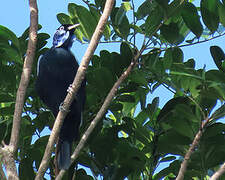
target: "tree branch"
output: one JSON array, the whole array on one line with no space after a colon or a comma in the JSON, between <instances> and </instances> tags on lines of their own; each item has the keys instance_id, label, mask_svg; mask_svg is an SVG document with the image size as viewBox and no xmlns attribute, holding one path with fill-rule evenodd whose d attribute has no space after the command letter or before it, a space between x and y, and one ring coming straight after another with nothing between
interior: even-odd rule
<instances>
[{"instance_id":1,"label":"tree branch","mask_svg":"<svg viewBox=\"0 0 225 180\"><path fill-rule=\"evenodd\" d=\"M37 41L38 17L38 10L36 0L31 0L29 1L30 13L30 23L29 36L28 47L26 52L26 56L24 62L23 69L20 82L19 87L17 91L16 101L14 114L13 119L13 124L10 141L9 145L2 143L2 147L0 147L0 153L3 155L2 160L6 168L7 176L8 174L8 179L18 179L18 176L14 158L14 154L16 153L18 147L19 135L21 120L22 113L25 100L26 89L27 89L29 83L31 71L32 71L32 65L35 54L36 45Z\"/></svg>"},{"instance_id":2,"label":"tree branch","mask_svg":"<svg viewBox=\"0 0 225 180\"><path fill-rule=\"evenodd\" d=\"M199 143L201 137L203 133L203 130L208 122L212 119L211 118L207 118L206 120L202 122L201 126L192 143L189 149L185 155L183 162L181 164L181 168L180 166L179 172L176 178L176 180L183 180L184 176L185 173L187 168L188 162L190 159L190 158L196 147Z\"/></svg>"},{"instance_id":3,"label":"tree branch","mask_svg":"<svg viewBox=\"0 0 225 180\"><path fill-rule=\"evenodd\" d=\"M15 163L14 157L12 151L12 146L6 145L3 143L4 145L5 146L0 148L0 153L2 156L2 161L6 169L6 173L8 177L8 180L19 180L18 174L17 173L17 169Z\"/></svg>"},{"instance_id":4,"label":"tree branch","mask_svg":"<svg viewBox=\"0 0 225 180\"><path fill-rule=\"evenodd\" d=\"M20 124L21 120L21 116L23 109L25 98L26 90L28 86L32 69L33 60L35 56L36 45L37 41L38 20L38 10L36 0L29 0L30 12L30 24L29 35L28 48L26 52L26 55L24 63L23 70L18 90L17 91L16 103L15 108L13 120L13 124L10 142L10 146L13 146L13 153L15 153L17 149L19 137Z\"/></svg>"},{"instance_id":5,"label":"tree branch","mask_svg":"<svg viewBox=\"0 0 225 180\"><path fill-rule=\"evenodd\" d=\"M42 179L49 163L52 151L57 138L64 119L66 116L70 106L73 101L76 94L85 76L86 68L87 70L91 57L92 57L100 39L103 32L104 28L112 9L114 2L114 0L107 0L105 4L105 8L94 33L92 37L89 45L83 57L75 78L72 84L71 92L67 94L63 104L63 108L61 108L66 110L64 111L59 111L58 115L57 116L46 148L42 161L39 167L38 172L35 179L36 180Z\"/></svg>"},{"instance_id":6,"label":"tree branch","mask_svg":"<svg viewBox=\"0 0 225 180\"><path fill-rule=\"evenodd\" d=\"M217 171L212 175L214 176L211 176L210 180L215 180L219 179L220 175L221 177L222 175L225 171L225 163L217 170L219 171Z\"/></svg>"},{"instance_id":7,"label":"tree branch","mask_svg":"<svg viewBox=\"0 0 225 180\"><path fill-rule=\"evenodd\" d=\"M98 112L96 116L93 120L88 128L83 135L79 143L76 148L71 157L71 163L75 161L79 154L81 150L84 146L88 138L96 126L98 122L99 122L106 112L112 100L115 96L118 89L120 85L128 76L132 71L135 66L137 65L137 61L141 54L145 49L146 47L144 43L140 51L137 51L137 53L133 59L131 63L128 67L119 78L114 85L107 96L103 104ZM62 169L56 178L56 180L58 180L62 179L63 176L66 171Z\"/></svg>"},{"instance_id":8,"label":"tree branch","mask_svg":"<svg viewBox=\"0 0 225 180\"><path fill-rule=\"evenodd\" d=\"M128 76L131 72L134 67L135 67L136 63L135 62L137 61L132 61L128 68L127 69L120 77L114 85L109 93L106 98L102 106L88 128L83 135L79 143L76 148L71 157L73 163L78 156L81 150L84 146L89 136L96 126L98 122L99 122L106 112L108 108L118 89L120 85ZM65 172L65 170L61 170L59 174L56 178L56 180L60 180L63 176ZM135 59L137 59L138 58L140 54L138 54Z\"/></svg>"}]
</instances>

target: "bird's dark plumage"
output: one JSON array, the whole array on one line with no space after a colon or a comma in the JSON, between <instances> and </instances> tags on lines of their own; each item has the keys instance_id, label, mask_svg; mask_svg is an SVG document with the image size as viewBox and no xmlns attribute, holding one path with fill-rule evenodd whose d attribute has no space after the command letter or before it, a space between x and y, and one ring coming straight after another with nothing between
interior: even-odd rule
<instances>
[{"instance_id":1,"label":"bird's dark plumage","mask_svg":"<svg viewBox=\"0 0 225 180\"><path fill-rule=\"evenodd\" d=\"M58 113L60 105L64 100L67 94L67 89L72 83L77 71L79 66L73 54L71 53L70 48L73 42L73 35L74 29L69 29L73 26L69 25L61 25L57 30L54 36L53 41L53 47L40 57L38 62L37 73L36 89L38 94L40 98L48 107L56 117ZM60 132L58 144L59 147L58 162L59 169L68 169L70 164L70 159L72 142L78 138L78 134L79 128L82 118L82 112L84 107L85 99L85 81L83 81L74 101L73 102L67 115L64 121Z\"/></svg>"}]
</instances>

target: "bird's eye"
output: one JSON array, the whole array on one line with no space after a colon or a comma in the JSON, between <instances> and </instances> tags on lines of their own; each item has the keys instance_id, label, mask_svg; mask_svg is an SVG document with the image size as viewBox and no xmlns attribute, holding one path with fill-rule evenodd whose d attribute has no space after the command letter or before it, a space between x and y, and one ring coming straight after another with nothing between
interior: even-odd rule
<instances>
[{"instance_id":1,"label":"bird's eye","mask_svg":"<svg viewBox=\"0 0 225 180\"><path fill-rule=\"evenodd\" d=\"M64 27L62 25L59 30L64 30Z\"/></svg>"}]
</instances>

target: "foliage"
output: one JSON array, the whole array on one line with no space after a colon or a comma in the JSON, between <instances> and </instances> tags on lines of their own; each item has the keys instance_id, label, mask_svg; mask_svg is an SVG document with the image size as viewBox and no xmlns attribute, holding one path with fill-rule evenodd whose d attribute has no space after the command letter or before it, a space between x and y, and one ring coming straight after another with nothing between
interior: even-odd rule
<instances>
[{"instance_id":1,"label":"foliage","mask_svg":"<svg viewBox=\"0 0 225 180\"><path fill-rule=\"evenodd\" d=\"M147 0L134 6L130 0L114 5L110 19L105 28L101 41L109 43L120 42L120 52L109 52L103 49L99 56L94 55L87 72L87 98L84 116L85 122L81 129L81 135L95 116L113 85L119 77L130 64L139 47L136 39L144 39L145 49L132 73L121 85L107 112L92 134L78 159L69 170L65 178L72 177L75 172L77 179L93 179L100 176L108 180L120 180L126 177L130 180L143 179L175 179L184 156L198 131L202 121L210 117L212 118L205 130L200 143L193 153L184 179L201 179L210 175L217 170L219 165L225 161L224 139L225 124L217 121L225 116L225 109L223 104L225 99L225 68L224 64L225 56L223 50L217 46L211 46L210 51L218 69L211 70L195 69L195 59L184 59L183 52L181 47L211 38L216 35L222 36L224 32L225 2L217 0L201 0L200 7L196 7L193 3L181 0ZM52 127L54 120L52 115L39 99L34 89L34 84L36 76L36 68L34 67L24 106L19 144L19 148L16 159L19 165L20 178L24 180L33 178L43 155L48 136L39 136L45 127ZM0 140L8 143L10 135L16 95L28 40L28 28L19 38L7 28L0 25ZM57 18L60 23L79 23L82 25L75 32L77 38L80 42L84 43L90 40L104 7L104 0L95 0L82 5L68 3L68 14L57 14ZM159 106L160 96L149 101L146 95L153 94L156 89L164 86L175 95L163 107ZM45 33L38 33L38 45L36 53L36 63L39 56L47 49L45 46L50 36ZM77 163L92 170L93 176L89 176L83 169L76 170ZM157 167L164 162L170 162L169 166L157 172ZM53 156L50 166L50 176L54 180L53 163ZM39 139L34 142L33 135L38 135ZM218 27L223 30L217 32Z\"/></svg>"}]
</instances>

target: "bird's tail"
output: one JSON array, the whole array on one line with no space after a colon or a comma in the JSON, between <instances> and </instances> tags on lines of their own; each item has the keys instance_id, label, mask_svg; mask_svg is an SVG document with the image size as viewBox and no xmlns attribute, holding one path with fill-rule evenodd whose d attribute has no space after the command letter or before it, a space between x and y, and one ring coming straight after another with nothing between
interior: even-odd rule
<instances>
[{"instance_id":1,"label":"bird's tail","mask_svg":"<svg viewBox=\"0 0 225 180\"><path fill-rule=\"evenodd\" d=\"M69 168L70 167L71 159L71 148L72 144L70 142L66 141L62 141L57 145L59 145L57 161L58 167L59 169L63 169L65 170Z\"/></svg>"}]
</instances>

